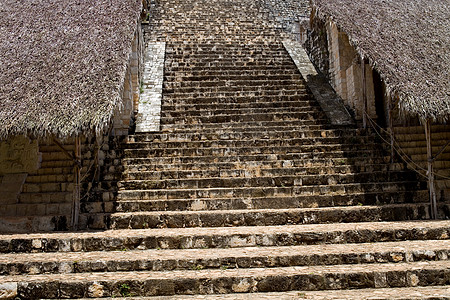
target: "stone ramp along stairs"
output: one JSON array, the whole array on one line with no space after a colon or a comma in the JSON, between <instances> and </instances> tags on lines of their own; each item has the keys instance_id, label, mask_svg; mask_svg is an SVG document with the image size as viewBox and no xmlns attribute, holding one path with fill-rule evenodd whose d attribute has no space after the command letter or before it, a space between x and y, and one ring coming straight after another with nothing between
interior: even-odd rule
<instances>
[{"instance_id":1,"label":"stone ramp along stairs","mask_svg":"<svg viewBox=\"0 0 450 300\"><path fill-rule=\"evenodd\" d=\"M330 298L340 294L356 299L362 295L378 295L382 298L416 298L447 299L450 280L450 220L430 221L427 186L400 164L390 164L384 147L370 132L350 127L333 127L328 121L281 43L180 43L173 41L166 44L166 53L160 131L133 135L122 145L124 171L123 180L119 182L115 211L109 217L110 230L93 232L4 235L0 237L0 296L24 299L49 298L80 298L166 296L170 299L189 299L208 294L213 299L241 299L243 292L254 299ZM444 218L449 205L442 202L440 213Z\"/></svg>"}]
</instances>

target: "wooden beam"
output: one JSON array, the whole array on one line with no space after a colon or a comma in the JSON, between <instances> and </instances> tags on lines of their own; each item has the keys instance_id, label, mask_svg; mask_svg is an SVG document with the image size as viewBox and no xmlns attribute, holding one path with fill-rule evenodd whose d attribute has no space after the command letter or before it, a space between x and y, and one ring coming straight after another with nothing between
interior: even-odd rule
<instances>
[{"instance_id":1,"label":"wooden beam","mask_svg":"<svg viewBox=\"0 0 450 300\"><path fill-rule=\"evenodd\" d=\"M75 136L75 142L74 159L79 163L75 163L73 172L74 174L74 184L73 195L72 208L71 229L77 231L79 222L80 205L81 191L80 193L81 169L81 140L79 136Z\"/></svg>"},{"instance_id":2,"label":"wooden beam","mask_svg":"<svg viewBox=\"0 0 450 300\"><path fill-rule=\"evenodd\" d=\"M427 162L428 168L427 172L428 178L428 183L430 199L431 214L431 218L437 219L437 208L436 193L434 180L433 165L432 145L431 128L431 120L427 119L425 126L425 130L427 149Z\"/></svg>"},{"instance_id":3,"label":"wooden beam","mask_svg":"<svg viewBox=\"0 0 450 300\"><path fill-rule=\"evenodd\" d=\"M390 137L391 155L391 163L394 163L394 153L395 155L394 146L394 131L393 127L392 108L392 101L391 96L388 96L388 103L387 107L388 113L388 122Z\"/></svg>"},{"instance_id":4,"label":"wooden beam","mask_svg":"<svg viewBox=\"0 0 450 300\"><path fill-rule=\"evenodd\" d=\"M367 100L366 79L366 75L365 64L366 66L365 60L363 57L361 60L361 74L362 78L361 82L362 86L363 114L363 128L367 128Z\"/></svg>"}]
</instances>

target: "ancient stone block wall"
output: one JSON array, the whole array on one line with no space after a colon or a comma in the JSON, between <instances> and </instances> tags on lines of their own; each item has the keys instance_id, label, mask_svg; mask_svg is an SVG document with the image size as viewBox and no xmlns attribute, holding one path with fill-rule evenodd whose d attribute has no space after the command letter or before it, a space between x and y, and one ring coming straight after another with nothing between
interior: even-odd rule
<instances>
[{"instance_id":1,"label":"ancient stone block wall","mask_svg":"<svg viewBox=\"0 0 450 300\"><path fill-rule=\"evenodd\" d=\"M305 42L305 46L312 60L316 66L329 80L336 92L342 99L349 110L353 112L354 116L357 121L362 121L365 110L371 118L377 119L375 104L375 94L374 87L373 70L368 64L364 63L364 74L361 60L354 48L350 43L347 35L338 28L334 23L330 22L326 24L319 20L313 19L312 23L313 25L307 41ZM363 80L365 83L365 93L366 105L364 105L363 88Z\"/></svg>"},{"instance_id":2,"label":"ancient stone block wall","mask_svg":"<svg viewBox=\"0 0 450 300\"><path fill-rule=\"evenodd\" d=\"M123 101L122 106L117 109L114 117L112 134L117 136L124 135L128 135L130 130L133 125L135 114L137 112L140 95L140 85L143 69L143 48L144 50L142 31L140 25L138 25L132 45L132 52L130 55L122 91L122 97Z\"/></svg>"}]
</instances>

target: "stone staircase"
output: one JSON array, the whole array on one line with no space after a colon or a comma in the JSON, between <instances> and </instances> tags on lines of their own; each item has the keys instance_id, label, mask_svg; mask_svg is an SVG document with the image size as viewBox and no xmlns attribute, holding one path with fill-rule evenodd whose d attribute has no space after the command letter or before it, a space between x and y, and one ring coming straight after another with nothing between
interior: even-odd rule
<instances>
[{"instance_id":1,"label":"stone staircase","mask_svg":"<svg viewBox=\"0 0 450 300\"><path fill-rule=\"evenodd\" d=\"M25 299L128 297L156 299L364 299L376 296L380 299L450 299L450 220L429 220L428 192L425 183L401 163L389 164L389 150L369 130L331 125L270 25L263 3L252 1L185 1L174 3L157 2L157 12L146 33L148 39L167 40L160 132L134 134L113 151L121 153L123 172L112 213L106 216L109 230L0 236L0 296ZM439 204L441 217L448 219L448 202ZM190 18L180 13L190 11Z\"/></svg>"}]
</instances>

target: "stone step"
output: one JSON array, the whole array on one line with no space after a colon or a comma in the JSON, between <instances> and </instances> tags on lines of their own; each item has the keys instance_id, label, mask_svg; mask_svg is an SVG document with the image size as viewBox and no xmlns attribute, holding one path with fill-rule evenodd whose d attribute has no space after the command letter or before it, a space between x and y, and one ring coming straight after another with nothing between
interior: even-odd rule
<instances>
[{"instance_id":1,"label":"stone step","mask_svg":"<svg viewBox=\"0 0 450 300\"><path fill-rule=\"evenodd\" d=\"M176 199L154 200L121 200L116 202L114 212L120 212L145 211L188 211L211 210L254 209L266 209L309 208L343 206L349 206L372 205L401 203L422 202L427 202L429 198L427 189L416 191L400 192L396 191L379 193L380 192L369 192L339 195L317 195L262 197L242 198L230 198ZM103 212L99 210L95 212ZM99 205L103 204L100 201ZM113 213L113 210L108 211Z\"/></svg>"},{"instance_id":2,"label":"stone step","mask_svg":"<svg viewBox=\"0 0 450 300\"><path fill-rule=\"evenodd\" d=\"M278 65L254 65L249 68L248 66L238 65L230 65L232 64L217 66L210 66L207 71L205 71L205 66L199 66L195 68L189 68L189 66L183 67L179 67L171 66L164 71L166 76L171 76L176 73L180 72L181 73L188 72L221 72L219 71L228 72L236 72L248 70L251 70L251 72L268 70L269 71L275 71L279 73L283 71L296 71L298 75L298 70L294 64L288 63L290 64Z\"/></svg>"},{"instance_id":3,"label":"stone step","mask_svg":"<svg viewBox=\"0 0 450 300\"><path fill-rule=\"evenodd\" d=\"M186 57L182 59L177 59L173 60L171 56L168 56L165 61L165 68L170 69L172 66L178 68L188 68L194 70L203 67L218 67L225 66L223 67L238 66L245 66L251 68L254 66L281 65L292 63L291 57L281 56L272 56L256 57L252 56L242 57L235 57L232 53L233 57L232 58L228 57L220 58L217 56L214 58L200 58Z\"/></svg>"},{"instance_id":4,"label":"stone step","mask_svg":"<svg viewBox=\"0 0 450 300\"><path fill-rule=\"evenodd\" d=\"M344 152L336 152L336 157L329 156L324 158L317 156L305 154L267 155L246 155L230 157L203 156L183 157L174 157L124 158L123 161L129 171L154 171L187 170L217 170L242 169L247 168L251 170L258 166L262 169L269 168L315 168L320 175L324 172L330 172L330 167L338 173L349 168L360 168L366 172L370 172L374 170L383 170L386 166L391 170L404 170L405 166L400 163L387 166L385 157L367 157L371 152L360 151L360 156L349 157L343 156Z\"/></svg>"},{"instance_id":5,"label":"stone step","mask_svg":"<svg viewBox=\"0 0 450 300\"><path fill-rule=\"evenodd\" d=\"M71 168L67 168L65 169L61 168L60 173L47 173L41 171L39 175L28 175L26 179L27 184L28 183L62 183L73 182L73 169ZM58 172L58 170L52 170L52 172ZM48 169L45 171L50 172ZM41 170L40 168L38 171Z\"/></svg>"},{"instance_id":6,"label":"stone step","mask_svg":"<svg viewBox=\"0 0 450 300\"><path fill-rule=\"evenodd\" d=\"M151 271L222 269L304 266L333 265L412 262L429 261L445 261L449 259L450 253L450 240L428 240L426 241L410 241L352 244L310 245L273 247L251 247L220 249L159 249L122 251L31 253L26 256L22 254L3 254L0 258L0 275L26 275L68 273Z\"/></svg>"},{"instance_id":7,"label":"stone step","mask_svg":"<svg viewBox=\"0 0 450 300\"><path fill-rule=\"evenodd\" d=\"M256 81L264 82L265 81L288 81L286 80L295 81L300 81L304 79L299 73L291 74L268 74L252 75L240 74L234 75L221 73L216 75L192 75L164 76L164 81L167 83L181 83L188 82L192 83L196 82L207 83L211 81L222 83L233 82Z\"/></svg>"},{"instance_id":8,"label":"stone step","mask_svg":"<svg viewBox=\"0 0 450 300\"><path fill-rule=\"evenodd\" d=\"M154 249L178 249L231 248L265 246L287 246L304 245L390 242L412 240L448 240L450 236L450 220L409 221L395 222L320 224L313 224L274 226L266 226L199 228L130 229L83 232L59 232L0 235L0 253L77 252L102 251L120 251Z\"/></svg>"},{"instance_id":9,"label":"stone step","mask_svg":"<svg viewBox=\"0 0 450 300\"><path fill-rule=\"evenodd\" d=\"M261 76L268 75L266 76L283 75L297 76L299 73L297 68L292 66L275 66L269 67L269 65L267 69L259 69L251 68L236 70L212 70L208 69L200 70L183 70L173 71L167 70L164 75L164 80L172 78L187 77L210 76L225 76Z\"/></svg>"},{"instance_id":10,"label":"stone step","mask_svg":"<svg viewBox=\"0 0 450 300\"><path fill-rule=\"evenodd\" d=\"M182 90L178 90L177 93L172 92L164 95L164 104L166 99L182 99L209 98L220 99L225 102L228 97L232 99L238 97L246 97L247 102L255 102L257 97L276 96L302 96L310 98L312 96L304 90L290 87L285 89L259 89L237 90L225 89L222 91L204 91L194 90L189 93L188 89ZM195 103L195 100L192 101Z\"/></svg>"},{"instance_id":11,"label":"stone step","mask_svg":"<svg viewBox=\"0 0 450 300\"><path fill-rule=\"evenodd\" d=\"M372 178L368 175L373 173L373 178L388 178L392 180L396 178L415 178L412 172L400 169L391 171L389 165L355 166L350 165L310 167L304 168L298 168L284 164L287 166L280 168L272 168L260 162L260 166L256 165L242 165L237 169L233 167L222 169L223 164L214 167L214 165L206 167L193 165L193 169L182 170L177 166L171 166L172 170L156 170L160 166L150 165L145 165L127 166L123 175L123 180L150 180L175 179L214 178L243 178L296 176L303 178L303 176L323 176L327 175L331 176L338 175L354 176L354 178L362 181ZM306 182L312 179L306 178ZM337 178L329 177L333 180Z\"/></svg>"},{"instance_id":12,"label":"stone step","mask_svg":"<svg viewBox=\"0 0 450 300\"><path fill-rule=\"evenodd\" d=\"M421 262L345 265L281 267L277 268L249 268L218 270L177 270L169 272L146 271L136 272L116 272L112 273L102 272L94 273L2 276L1 280L5 283L10 283L17 296L25 299L36 298L64 298L68 296L73 298L96 297L171 295L228 293L237 292L279 292L293 290L329 290L392 287L406 287L444 285L449 284L448 273L450 266L450 261L438 261L436 262Z\"/></svg>"},{"instance_id":13,"label":"stone step","mask_svg":"<svg viewBox=\"0 0 450 300\"><path fill-rule=\"evenodd\" d=\"M403 172L374 172L360 173L338 174L318 174L308 175L294 174L284 175L279 173L263 175L258 173L256 177L245 176L246 174L240 177L209 177L207 173L204 177L191 177L179 178L163 177L159 179L152 179L150 174L133 174L137 179L126 178L118 183L119 190L134 190L161 189L194 189L217 188L248 187L296 187L326 185L337 185L353 183L376 183L380 182L413 181L417 179L416 173L410 172Z\"/></svg>"},{"instance_id":14,"label":"stone step","mask_svg":"<svg viewBox=\"0 0 450 300\"><path fill-rule=\"evenodd\" d=\"M53 204L42 204L38 206L29 206L25 207L20 205L15 207L16 211L14 216L8 216L4 215L0 216L0 232L6 236L11 233L21 233L28 234L32 232L42 232L65 231L69 230L70 222L70 209L68 212L66 203L56 204L58 203ZM38 215L44 212L45 208L45 215Z\"/></svg>"},{"instance_id":15,"label":"stone step","mask_svg":"<svg viewBox=\"0 0 450 300\"><path fill-rule=\"evenodd\" d=\"M147 142L182 142L205 141L217 141L222 140L226 141L243 140L258 139L281 138L285 139L298 138L321 138L323 139L328 138L332 140L335 138L350 139L373 139L374 136L366 135L361 131L352 128L340 129L327 129L317 130L311 129L309 130L293 128L276 128L270 131L270 128L266 128L266 130L262 131L257 128L246 128L246 130L234 130L229 132L219 131L202 131L182 133L149 133L130 135L127 140L132 143Z\"/></svg>"},{"instance_id":16,"label":"stone step","mask_svg":"<svg viewBox=\"0 0 450 300\"><path fill-rule=\"evenodd\" d=\"M111 215L110 225L112 229L130 229L163 228L204 227L256 226L272 226L294 224L346 223L357 222L401 221L429 219L429 203L417 203L415 204L390 204L378 206L358 206L340 207L308 208L236 210L196 211L134 212L126 213L115 213ZM439 215L445 217L445 210L449 211L449 203L440 203Z\"/></svg>"},{"instance_id":17,"label":"stone step","mask_svg":"<svg viewBox=\"0 0 450 300\"><path fill-rule=\"evenodd\" d=\"M307 106L309 107L290 107L288 113L287 109L283 107L279 108L275 107L271 108L252 108L230 109L223 109L211 108L207 110L167 111L162 111L160 115L163 118L184 119L188 120L192 118L204 120L204 119L213 117L230 119L231 120L242 119L243 115L254 117L257 121L261 119L261 114L268 115L276 115L274 116L297 114L302 118L313 116L319 116L323 114L319 107ZM248 120L244 118L243 120Z\"/></svg>"},{"instance_id":18,"label":"stone step","mask_svg":"<svg viewBox=\"0 0 450 300\"><path fill-rule=\"evenodd\" d=\"M315 109L319 107L317 103L311 100L293 101L279 101L278 99L274 99L274 101L268 102L258 102L236 103L230 103L227 98L227 104L220 101L215 102L211 102L204 104L192 103L194 104L184 104L184 101L172 101L170 105L168 101L164 101L162 107L162 111L166 112L170 112L177 111L175 112L205 111L225 110L258 109L263 109L282 108L286 110L293 109Z\"/></svg>"},{"instance_id":19,"label":"stone step","mask_svg":"<svg viewBox=\"0 0 450 300\"><path fill-rule=\"evenodd\" d=\"M341 144L344 148L350 145L369 145L369 148L374 145L373 137L367 136L357 136L355 135L347 137L298 137L301 133L297 132L297 137L289 131L290 134L285 136L280 136L272 134L270 135L262 133L256 134L252 139L250 134L246 133L246 138L239 139L245 134L236 134L234 139L211 139L206 137L202 140L192 141L155 141L150 142L144 141L135 142L131 141L121 146L126 149L133 149L142 150L146 149L195 148L219 148L223 147L230 148L236 148L247 147L250 145L254 147L265 147L269 146L276 147L291 146L289 147L300 146L308 146L315 145L319 146L324 145L337 145ZM368 147L363 147L360 149L364 149Z\"/></svg>"},{"instance_id":20,"label":"stone step","mask_svg":"<svg viewBox=\"0 0 450 300\"><path fill-rule=\"evenodd\" d=\"M181 199L224 198L245 198L262 197L285 196L316 195L323 195L327 194L340 195L369 192L394 192L392 191L402 192L414 190L426 190L426 183L414 181L406 181L404 182L358 183L353 183L334 185L324 185L320 186L314 185L309 186L273 187L242 187L220 188L176 189L128 190L122 190L118 195L118 200L127 200L131 199L146 200Z\"/></svg>"},{"instance_id":21,"label":"stone step","mask_svg":"<svg viewBox=\"0 0 450 300\"><path fill-rule=\"evenodd\" d=\"M296 83L292 82L292 83L284 85L272 85L274 86L264 85L250 86L245 84L237 86L230 86L208 87L203 86L197 87L185 87L167 88L163 88L163 94L170 97L170 94L181 95L184 97L187 95L200 95L208 93L214 95L219 95L223 93L231 93L238 94L243 92L248 93L258 92L263 93L268 92L268 94L275 92L282 92L296 90L298 95L299 89L300 91L305 87L300 84L302 83Z\"/></svg>"},{"instance_id":22,"label":"stone step","mask_svg":"<svg viewBox=\"0 0 450 300\"><path fill-rule=\"evenodd\" d=\"M327 125L327 121L324 119L322 123L306 120L287 120L283 121L252 122L242 122L220 123L198 124L186 124L182 125L178 124L161 124L161 133L166 134L191 133L194 132L211 133L225 133L244 132L257 130L259 127L261 132L270 132L284 130L299 130L304 129L305 131L310 130L320 130L329 129L329 125Z\"/></svg>"},{"instance_id":23,"label":"stone step","mask_svg":"<svg viewBox=\"0 0 450 300\"><path fill-rule=\"evenodd\" d=\"M403 300L407 299L422 300L449 300L450 286L445 286L416 287L390 288L360 289L317 291L295 291L258 293L235 293L225 294L195 295L182 295L160 296L132 298L130 299L157 300L189 300L194 299L213 300L283 300L304 299L327 300L357 300L366 299L389 300ZM119 299L123 300L128 298L115 297L115 299Z\"/></svg>"},{"instance_id":24,"label":"stone step","mask_svg":"<svg viewBox=\"0 0 450 300\"><path fill-rule=\"evenodd\" d=\"M275 155L292 154L304 154L304 158L315 157L319 158L324 157L349 157L362 156L371 157L380 155L382 148L376 149L373 144L360 145L350 144L321 144L321 145L273 146L264 146L252 147L249 145L246 147L236 147L230 148L226 147L194 148L185 148L181 149L177 148L149 149L124 149L124 157L126 158L158 156L156 157L177 156L181 157L188 156L221 156L225 157L241 155L250 155L271 154ZM354 148L362 148L359 150Z\"/></svg>"},{"instance_id":25,"label":"stone step","mask_svg":"<svg viewBox=\"0 0 450 300\"><path fill-rule=\"evenodd\" d=\"M272 106L279 105L282 107L288 107L294 105L312 104L311 106L315 107L319 104L313 99L311 95L306 92L295 92L298 94L292 95L281 95L278 91L271 95L243 95L241 96L228 93L225 97L223 93L220 96L214 95L210 97L205 97L201 96L193 98L188 95L186 98L180 97L176 97L172 94L164 98L162 102L162 108L171 108L175 107L179 108L188 107L209 107L218 108L230 106L238 106L243 108L258 107L264 105ZM260 94L259 92L255 92L255 94Z\"/></svg>"}]
</instances>

